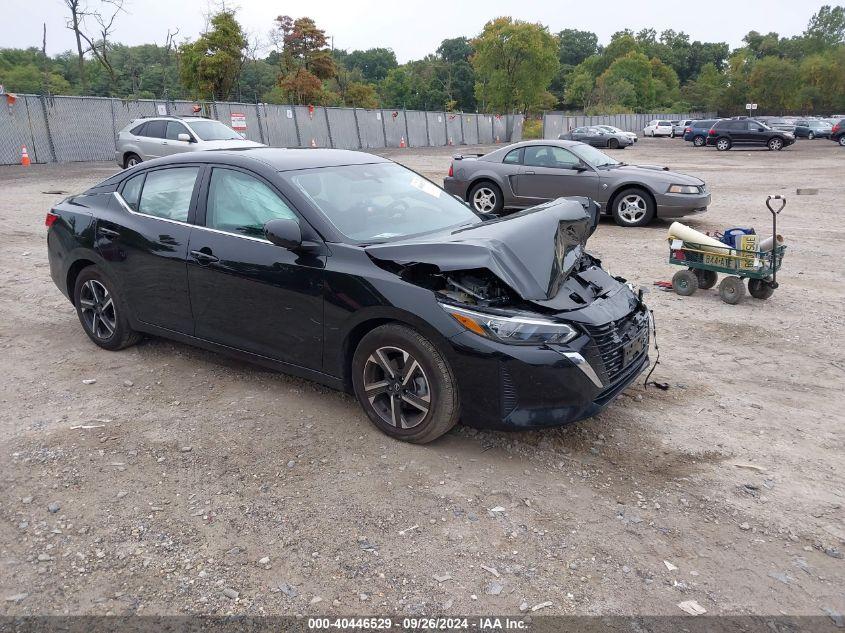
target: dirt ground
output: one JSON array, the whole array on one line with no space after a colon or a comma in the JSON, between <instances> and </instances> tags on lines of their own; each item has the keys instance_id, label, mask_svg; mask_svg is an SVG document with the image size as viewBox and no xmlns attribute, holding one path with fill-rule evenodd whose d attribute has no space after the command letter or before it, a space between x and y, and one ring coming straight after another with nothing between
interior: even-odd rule
<instances>
[{"instance_id":1,"label":"dirt ground","mask_svg":"<svg viewBox=\"0 0 845 633\"><path fill-rule=\"evenodd\" d=\"M538 614L682 614L677 603L694 599L711 614L800 614L836 617L845 611L845 481L843 467L845 244L841 190L845 153L831 141L801 141L782 152L698 149L679 140L648 139L613 156L631 163L661 164L705 178L714 193L710 211L688 222L700 231L747 225L770 231L764 195L779 192L790 199L778 226L789 246L778 289L771 299L726 306L713 289L685 298L652 287L655 280L670 280L664 221L642 229L624 229L603 221L589 245L611 271L649 290L647 301L656 313L661 357L653 378L669 384L668 392L642 387L642 379L600 415L565 428L517 435L458 428L428 446L404 445L378 433L351 397L313 384L164 340L150 339L117 354L98 349L84 336L73 309L49 278L42 221L51 204L114 173L113 164L79 164L0 168L0 220L5 228L0 264L0 614L515 614L539 605ZM468 147L383 152L439 181L448 169L450 154ZM795 196L798 188L818 188L818 195Z\"/></svg>"}]
</instances>

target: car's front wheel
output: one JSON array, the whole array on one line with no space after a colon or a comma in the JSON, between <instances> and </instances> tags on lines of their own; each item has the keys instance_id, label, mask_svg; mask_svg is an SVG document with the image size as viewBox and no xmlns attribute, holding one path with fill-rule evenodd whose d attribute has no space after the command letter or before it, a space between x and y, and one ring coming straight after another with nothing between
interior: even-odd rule
<instances>
[{"instance_id":1,"label":"car's front wheel","mask_svg":"<svg viewBox=\"0 0 845 633\"><path fill-rule=\"evenodd\" d=\"M656 211L653 199L641 189L635 188L629 188L618 193L613 200L611 211L615 221L619 226L628 227L638 227L647 225L655 216Z\"/></svg>"},{"instance_id":2,"label":"car's front wheel","mask_svg":"<svg viewBox=\"0 0 845 633\"><path fill-rule=\"evenodd\" d=\"M460 405L457 384L448 362L429 340L412 328L399 324L387 324L374 329L364 336L357 347L352 360L352 380L355 394L371 421L383 432L397 439L414 443L428 443L449 431L459 421Z\"/></svg>"},{"instance_id":3,"label":"car's front wheel","mask_svg":"<svg viewBox=\"0 0 845 633\"><path fill-rule=\"evenodd\" d=\"M111 283L97 266L90 266L83 269L76 279L73 297L79 319L85 332L94 343L103 348L114 351L133 345L141 336L130 327L125 308Z\"/></svg>"},{"instance_id":4,"label":"car's front wheel","mask_svg":"<svg viewBox=\"0 0 845 633\"><path fill-rule=\"evenodd\" d=\"M607 147L610 149L618 149L619 147L619 141L613 138L608 140Z\"/></svg>"},{"instance_id":5,"label":"car's front wheel","mask_svg":"<svg viewBox=\"0 0 845 633\"><path fill-rule=\"evenodd\" d=\"M501 190L498 186L491 182L487 181L482 181L473 186L470 191L468 198L470 203L475 210L480 213L492 213L499 214L503 209L503 198Z\"/></svg>"},{"instance_id":6,"label":"car's front wheel","mask_svg":"<svg viewBox=\"0 0 845 633\"><path fill-rule=\"evenodd\" d=\"M769 150L774 151L779 151L784 147L783 141L779 138L776 137L769 140L768 145Z\"/></svg>"},{"instance_id":7,"label":"car's front wheel","mask_svg":"<svg viewBox=\"0 0 845 633\"><path fill-rule=\"evenodd\" d=\"M841 135L840 137L839 135L838 141L839 145L845 147L845 135Z\"/></svg>"},{"instance_id":8,"label":"car's front wheel","mask_svg":"<svg viewBox=\"0 0 845 633\"><path fill-rule=\"evenodd\" d=\"M814 140L815 136L814 132L810 131L807 136L808 140Z\"/></svg>"}]
</instances>

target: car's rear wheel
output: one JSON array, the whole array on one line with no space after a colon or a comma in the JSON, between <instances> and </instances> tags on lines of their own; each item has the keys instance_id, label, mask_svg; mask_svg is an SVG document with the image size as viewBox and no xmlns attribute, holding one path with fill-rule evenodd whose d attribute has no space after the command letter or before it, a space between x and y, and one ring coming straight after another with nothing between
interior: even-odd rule
<instances>
[{"instance_id":1,"label":"car's rear wheel","mask_svg":"<svg viewBox=\"0 0 845 633\"><path fill-rule=\"evenodd\" d=\"M607 147L610 149L618 149L619 147L619 142L616 138L612 138L608 140Z\"/></svg>"},{"instance_id":2,"label":"car's rear wheel","mask_svg":"<svg viewBox=\"0 0 845 633\"><path fill-rule=\"evenodd\" d=\"M79 319L86 333L93 342L104 349L117 350L133 345L140 339L140 335L130 327L125 308L111 283L97 266L90 266L83 269L76 279L73 297Z\"/></svg>"},{"instance_id":3,"label":"car's rear wheel","mask_svg":"<svg viewBox=\"0 0 845 633\"><path fill-rule=\"evenodd\" d=\"M779 151L784 147L783 141L779 138L776 137L769 140L767 145L768 145L769 150L774 151Z\"/></svg>"},{"instance_id":4,"label":"car's rear wheel","mask_svg":"<svg viewBox=\"0 0 845 633\"><path fill-rule=\"evenodd\" d=\"M839 145L845 147L845 135L841 135L840 137L839 135L838 141Z\"/></svg>"},{"instance_id":5,"label":"car's rear wheel","mask_svg":"<svg viewBox=\"0 0 845 633\"><path fill-rule=\"evenodd\" d=\"M128 169L137 165L142 162L139 156L133 153L129 153L131 154L127 154L124 160L124 167Z\"/></svg>"},{"instance_id":6,"label":"car's rear wheel","mask_svg":"<svg viewBox=\"0 0 845 633\"><path fill-rule=\"evenodd\" d=\"M814 140L815 136L814 132L810 131L807 136L808 140Z\"/></svg>"},{"instance_id":7,"label":"car's rear wheel","mask_svg":"<svg viewBox=\"0 0 845 633\"><path fill-rule=\"evenodd\" d=\"M458 421L460 410L458 388L449 364L431 342L417 331L405 325L388 324L376 328L363 337L354 354L351 368L353 385L356 396L370 419L381 431L395 438L412 443L427 443L448 432Z\"/></svg>"},{"instance_id":8,"label":"car's rear wheel","mask_svg":"<svg viewBox=\"0 0 845 633\"><path fill-rule=\"evenodd\" d=\"M721 137L716 142L716 146L717 150L722 151L726 151L730 149L732 145L731 140L725 137Z\"/></svg>"},{"instance_id":9,"label":"car's rear wheel","mask_svg":"<svg viewBox=\"0 0 845 633\"><path fill-rule=\"evenodd\" d=\"M637 188L629 188L620 192L614 197L611 209L614 219L618 225L625 227L637 227L647 225L655 216L655 204L652 198L642 190Z\"/></svg>"},{"instance_id":10,"label":"car's rear wheel","mask_svg":"<svg viewBox=\"0 0 845 633\"><path fill-rule=\"evenodd\" d=\"M473 208L480 213L500 213L503 208L503 198L501 190L496 184L488 181L483 181L474 185L471 189L468 196L469 201Z\"/></svg>"},{"instance_id":11,"label":"car's rear wheel","mask_svg":"<svg viewBox=\"0 0 845 633\"><path fill-rule=\"evenodd\" d=\"M693 145L696 147L701 147L705 145L706 141L705 137L701 136L695 136L693 139Z\"/></svg>"}]
</instances>

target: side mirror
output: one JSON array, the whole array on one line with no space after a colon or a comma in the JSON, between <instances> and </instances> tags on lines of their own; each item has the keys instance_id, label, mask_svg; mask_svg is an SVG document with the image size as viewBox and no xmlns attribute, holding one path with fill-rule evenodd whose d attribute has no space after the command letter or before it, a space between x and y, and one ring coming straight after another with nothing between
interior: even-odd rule
<instances>
[{"instance_id":1,"label":"side mirror","mask_svg":"<svg viewBox=\"0 0 845 633\"><path fill-rule=\"evenodd\" d=\"M187 142L191 142L192 139L190 135L186 133L179 133L177 136L177 140Z\"/></svg>"},{"instance_id":2,"label":"side mirror","mask_svg":"<svg viewBox=\"0 0 845 633\"><path fill-rule=\"evenodd\" d=\"M582 162L577 163L573 168L575 171L582 172L587 171L589 168L586 163Z\"/></svg>"},{"instance_id":3,"label":"side mirror","mask_svg":"<svg viewBox=\"0 0 845 633\"><path fill-rule=\"evenodd\" d=\"M289 219L275 219L267 222L264 226L264 232L265 236L271 243L289 250L298 250L302 245L302 235L300 227L296 221Z\"/></svg>"}]
</instances>

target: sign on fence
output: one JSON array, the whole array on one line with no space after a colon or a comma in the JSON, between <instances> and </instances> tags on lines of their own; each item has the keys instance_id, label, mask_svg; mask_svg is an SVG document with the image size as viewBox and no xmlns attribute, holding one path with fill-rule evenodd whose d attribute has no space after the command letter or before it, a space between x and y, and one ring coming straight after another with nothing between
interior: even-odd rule
<instances>
[{"instance_id":1,"label":"sign on fence","mask_svg":"<svg viewBox=\"0 0 845 633\"><path fill-rule=\"evenodd\" d=\"M231 112L231 126L234 130L239 132L243 132L247 130L246 115L240 112Z\"/></svg>"}]
</instances>

